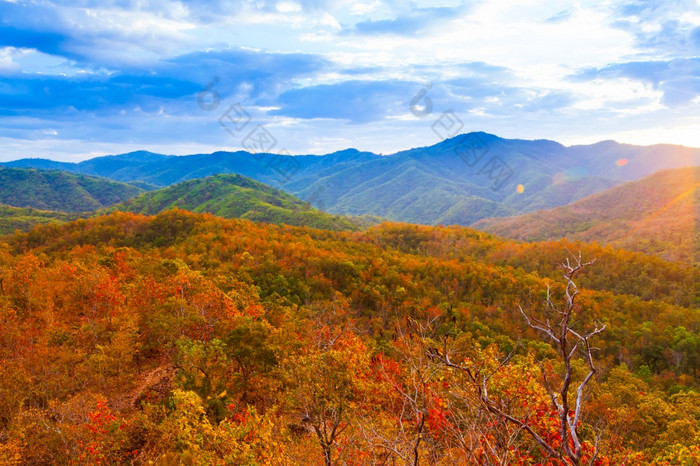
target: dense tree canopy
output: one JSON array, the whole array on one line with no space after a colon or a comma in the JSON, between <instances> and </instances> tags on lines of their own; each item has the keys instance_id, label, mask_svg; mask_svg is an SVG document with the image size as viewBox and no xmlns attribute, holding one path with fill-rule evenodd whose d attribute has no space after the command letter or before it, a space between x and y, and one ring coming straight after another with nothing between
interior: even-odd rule
<instances>
[{"instance_id":1,"label":"dense tree canopy","mask_svg":"<svg viewBox=\"0 0 700 466\"><path fill-rule=\"evenodd\" d=\"M433 355L448 352L453 363L489 376L482 384L497 409L522 422L559 452L565 449L548 387L556 385L563 366L554 346L526 323L519 309L538 316L547 300L563 302L566 282L557 266L572 250L597 261L580 275L575 312L576 329L607 326L593 341L597 371L584 392L582 417L577 422L583 462L598 464L696 464L700 459L700 396L697 391L700 366L699 312L692 285L698 273L689 266L641 254L577 243L549 242L531 244L508 242L475 230L385 223L363 232L342 232L223 219L171 209L152 217L120 212L88 220L37 227L29 233L6 236L0 246L0 463L9 464L494 464L572 464L546 450L531 434L485 407L480 392L463 371L452 368ZM587 373L586 361L576 352L571 361L573 383L579 384Z\"/></svg>"},{"instance_id":2,"label":"dense tree canopy","mask_svg":"<svg viewBox=\"0 0 700 466\"><path fill-rule=\"evenodd\" d=\"M30 208L22 208L7 206L0 203L0 234L14 233L17 230L26 231L31 230L35 225L56 222L58 223L75 219L79 215L53 211L49 211Z\"/></svg>"}]
</instances>

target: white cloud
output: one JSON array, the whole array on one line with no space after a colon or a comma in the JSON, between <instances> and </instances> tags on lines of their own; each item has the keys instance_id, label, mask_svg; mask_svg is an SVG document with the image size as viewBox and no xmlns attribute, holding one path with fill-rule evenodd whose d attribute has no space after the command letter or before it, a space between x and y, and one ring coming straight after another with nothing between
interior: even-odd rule
<instances>
[{"instance_id":1,"label":"white cloud","mask_svg":"<svg viewBox=\"0 0 700 466\"><path fill-rule=\"evenodd\" d=\"M276 10L281 13L298 13L302 11L302 7L298 3L290 1L281 1L283 2L278 2L276 6Z\"/></svg>"},{"instance_id":2,"label":"white cloud","mask_svg":"<svg viewBox=\"0 0 700 466\"><path fill-rule=\"evenodd\" d=\"M15 57L22 52L14 47L4 47L0 49L0 71L14 71L19 68L18 64L14 61L14 57Z\"/></svg>"},{"instance_id":3,"label":"white cloud","mask_svg":"<svg viewBox=\"0 0 700 466\"><path fill-rule=\"evenodd\" d=\"M580 95L580 100L571 107L582 110L607 109L627 114L639 113L658 110L662 109L661 100L663 93L648 84L626 78L618 78L614 79L599 79L573 84L572 89Z\"/></svg>"}]
</instances>

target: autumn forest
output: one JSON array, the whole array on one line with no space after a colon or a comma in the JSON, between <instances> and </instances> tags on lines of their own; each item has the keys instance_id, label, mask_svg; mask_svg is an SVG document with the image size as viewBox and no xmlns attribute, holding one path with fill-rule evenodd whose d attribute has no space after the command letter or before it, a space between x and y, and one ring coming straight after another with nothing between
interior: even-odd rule
<instances>
[{"instance_id":1,"label":"autumn forest","mask_svg":"<svg viewBox=\"0 0 700 466\"><path fill-rule=\"evenodd\" d=\"M227 219L175 209L152 216L119 212L63 224L51 224L5 236L0 244L0 464L280 464L359 465L478 464L491 465L628 464L695 465L700 459L700 338L697 293L698 269L692 265L605 246L563 240L529 243L507 240L464 227L434 227L388 222L360 231L336 231Z\"/></svg>"}]
</instances>

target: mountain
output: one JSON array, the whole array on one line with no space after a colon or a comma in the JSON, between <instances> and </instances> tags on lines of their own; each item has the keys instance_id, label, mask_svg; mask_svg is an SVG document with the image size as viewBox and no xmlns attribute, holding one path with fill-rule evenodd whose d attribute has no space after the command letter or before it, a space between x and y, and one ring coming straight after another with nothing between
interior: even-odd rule
<instances>
[{"instance_id":1,"label":"mountain","mask_svg":"<svg viewBox=\"0 0 700 466\"><path fill-rule=\"evenodd\" d=\"M220 152L182 156L171 156L142 151L119 155L100 157L74 164L35 159L26 159L7 163L8 166L56 167L78 173L102 176L124 182L140 182L158 186L167 186L186 180L224 173L237 173L284 190L323 210L339 214L379 216L393 220L427 224L469 224L487 217L506 216L564 205L627 181L633 181L661 169L700 165L700 149L669 145L637 146L606 141L591 145L565 146L553 141L508 139L481 132L458 135L429 147L415 148L386 156L350 149L320 156L238 152Z\"/></svg>"},{"instance_id":2,"label":"mountain","mask_svg":"<svg viewBox=\"0 0 700 466\"><path fill-rule=\"evenodd\" d=\"M660 171L641 180L627 183L587 197L569 205L513 217L484 219L475 223L473 227L498 235L528 241L538 241L565 238L570 240L593 241L642 252L657 254L666 259L688 262L697 262L700 257L700 231L697 227L697 220L700 213L700 167Z\"/></svg>"},{"instance_id":3,"label":"mountain","mask_svg":"<svg viewBox=\"0 0 700 466\"><path fill-rule=\"evenodd\" d=\"M65 212L84 212L91 211L115 204L137 195L144 190L132 185L98 177L79 175L57 170L42 170L23 168L0 168L0 203L15 207L32 208Z\"/></svg>"},{"instance_id":4,"label":"mountain","mask_svg":"<svg viewBox=\"0 0 700 466\"><path fill-rule=\"evenodd\" d=\"M328 214L318 210L291 195L243 176L226 174L182 182L172 186L158 190L144 193L139 196L114 206L111 210L116 210L151 215L176 207L181 209L199 213L210 213L223 218L242 218L269 223L307 226L333 230L357 230L359 226L347 218Z\"/></svg>"},{"instance_id":5,"label":"mountain","mask_svg":"<svg viewBox=\"0 0 700 466\"><path fill-rule=\"evenodd\" d=\"M31 208L19 208L0 204L0 235L14 232L17 230L24 231L28 231L36 225L54 222L64 222L74 220L77 215L60 212L40 210Z\"/></svg>"}]
</instances>

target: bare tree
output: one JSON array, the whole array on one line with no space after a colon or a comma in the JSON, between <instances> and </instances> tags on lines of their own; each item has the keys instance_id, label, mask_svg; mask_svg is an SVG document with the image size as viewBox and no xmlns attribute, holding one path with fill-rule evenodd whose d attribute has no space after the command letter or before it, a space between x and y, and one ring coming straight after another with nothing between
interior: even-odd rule
<instances>
[{"instance_id":1,"label":"bare tree","mask_svg":"<svg viewBox=\"0 0 700 466\"><path fill-rule=\"evenodd\" d=\"M578 426L582 411L584 389L596 372L590 344L590 339L605 329L605 324L590 331L577 331L572 328L572 322L575 312L575 301L579 291L573 280L575 274L584 267L593 264L595 260L583 263L580 251L573 264L568 257L563 265L565 272L564 276L567 281L565 292L566 299L563 307L557 307L552 303L549 287L547 291L546 306L550 314L557 317L558 321L552 322L548 316L543 320L528 315L519 307L521 313L525 318L530 327L543 333L554 341L558 354L562 358L564 365L564 375L558 390L554 389L544 369L543 374L545 386L550 396L552 404L559 414L562 447L567 457L575 464L580 464L582 452ZM578 386L573 407L571 406L570 397L573 373L572 360L577 354L580 350L588 368L588 373ZM568 442L569 437L573 446Z\"/></svg>"},{"instance_id":2,"label":"bare tree","mask_svg":"<svg viewBox=\"0 0 700 466\"><path fill-rule=\"evenodd\" d=\"M491 371L485 371L483 365L472 365L456 364L450 360L446 342L442 351L432 348L428 348L428 354L433 358L441 360L447 367L460 371L466 375L470 383L475 389L477 400L485 410L512 424L535 440L548 456L579 465L582 460L582 448L578 425L581 418L584 401L584 389L596 372L592 354L593 349L590 345L590 339L605 329L605 324L588 331L574 329L576 302L579 291L574 281L574 277L581 269L594 263L595 260L583 263L580 251L573 262L568 258L562 264L566 281L565 300L559 307L553 303L548 285L545 306L545 317L539 318L528 314L519 306L520 311L531 328L540 332L553 341L558 354L563 363L563 374L557 388L542 367L544 385L559 416L559 431L561 439L561 446L553 445L535 432L529 424L528 419L520 419L511 414L489 396L488 385L492 377L512 359L515 349ZM580 354L588 367L588 373L575 390L575 396L573 400L573 376L574 368L572 362ZM589 463L594 463L597 453L597 447Z\"/></svg>"}]
</instances>

